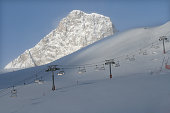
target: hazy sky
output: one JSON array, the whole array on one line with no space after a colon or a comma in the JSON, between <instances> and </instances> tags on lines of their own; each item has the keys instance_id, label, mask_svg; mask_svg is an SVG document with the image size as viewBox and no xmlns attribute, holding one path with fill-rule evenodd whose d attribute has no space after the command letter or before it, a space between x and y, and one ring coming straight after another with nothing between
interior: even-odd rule
<instances>
[{"instance_id":1,"label":"hazy sky","mask_svg":"<svg viewBox=\"0 0 170 113\"><path fill-rule=\"evenodd\" d=\"M21 54L27 49L32 48L36 44L46 35L52 30L57 27L60 20L64 17L71 11L75 9L81 10L87 13L91 13L93 12L105 15L110 17L112 22L119 31L123 31L134 28L146 26L155 26L163 24L168 21L170 21L170 1L168 0L109 0L93 0L95 1L89 0L40 0L36 1L32 0L0 0L0 70L8 63L19 56Z\"/></svg>"}]
</instances>

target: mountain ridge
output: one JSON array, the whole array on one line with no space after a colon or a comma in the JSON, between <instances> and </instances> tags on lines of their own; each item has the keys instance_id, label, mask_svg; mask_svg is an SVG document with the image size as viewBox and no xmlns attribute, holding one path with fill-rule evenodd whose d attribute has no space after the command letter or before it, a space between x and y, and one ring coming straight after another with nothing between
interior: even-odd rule
<instances>
[{"instance_id":1,"label":"mountain ridge","mask_svg":"<svg viewBox=\"0 0 170 113\"><path fill-rule=\"evenodd\" d=\"M76 51L105 37L113 35L116 31L116 30L109 17L94 13L88 14L82 11L78 10L74 10L68 14L67 17L63 18L59 23L59 24L57 28L53 30L42 39L32 48L27 50L18 57L5 66L5 69L16 68L25 68L43 65L54 61L64 56Z\"/></svg>"}]
</instances>

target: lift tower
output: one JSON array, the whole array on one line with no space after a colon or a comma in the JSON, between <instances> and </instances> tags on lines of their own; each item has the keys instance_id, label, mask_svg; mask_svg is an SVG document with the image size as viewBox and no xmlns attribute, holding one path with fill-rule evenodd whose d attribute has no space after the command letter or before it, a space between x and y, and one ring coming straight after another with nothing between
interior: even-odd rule
<instances>
[{"instance_id":1,"label":"lift tower","mask_svg":"<svg viewBox=\"0 0 170 113\"><path fill-rule=\"evenodd\" d=\"M47 72L51 71L52 73L52 88L53 92L55 89L54 76L54 71L59 70L61 69L56 67L58 66L56 65L50 65L46 71Z\"/></svg>"}]
</instances>

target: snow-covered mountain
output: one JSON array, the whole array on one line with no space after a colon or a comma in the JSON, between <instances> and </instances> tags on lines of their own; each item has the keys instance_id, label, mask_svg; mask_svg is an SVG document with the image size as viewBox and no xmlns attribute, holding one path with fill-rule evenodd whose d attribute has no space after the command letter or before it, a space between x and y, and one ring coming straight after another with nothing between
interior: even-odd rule
<instances>
[{"instance_id":1,"label":"snow-covered mountain","mask_svg":"<svg viewBox=\"0 0 170 113\"><path fill-rule=\"evenodd\" d=\"M170 41L165 41L166 54L163 54L162 42L158 39L163 36L170 39L170 22L168 22L163 25L151 28L147 27L134 29L105 38L75 52L71 54L46 65L26 69L0 75L0 112L5 113L52 113L56 112L63 113L169 113L170 109L170 69L168 69L164 66L170 65ZM57 67L62 69L54 72L55 76L55 81L56 91L51 90L52 83L51 78L52 72L45 72L49 65L57 65ZM115 64L111 65L113 78L109 79L109 66L104 64L110 59L114 59ZM56 74L63 70L65 74L60 77ZM17 91L17 93L11 93L11 91ZM35 83L35 79L40 81ZM12 86L15 86L13 90Z\"/></svg>"},{"instance_id":2,"label":"snow-covered mountain","mask_svg":"<svg viewBox=\"0 0 170 113\"><path fill-rule=\"evenodd\" d=\"M43 65L54 61L62 57L72 53L76 51L105 37L112 35L116 32L116 30L109 17L94 13L88 14L83 12L83 11L78 10L74 10L68 14L67 17L63 18L60 22L57 28L52 31L47 35L34 47L28 50L27 50L17 58L5 66L5 69L18 68L26 68L30 67Z\"/></svg>"}]
</instances>

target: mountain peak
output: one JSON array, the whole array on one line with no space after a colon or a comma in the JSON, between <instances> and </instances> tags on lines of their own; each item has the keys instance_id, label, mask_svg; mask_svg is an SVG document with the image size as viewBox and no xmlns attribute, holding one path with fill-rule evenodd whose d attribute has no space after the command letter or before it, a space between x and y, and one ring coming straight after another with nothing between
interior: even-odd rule
<instances>
[{"instance_id":1,"label":"mountain peak","mask_svg":"<svg viewBox=\"0 0 170 113\"><path fill-rule=\"evenodd\" d=\"M82 11L78 10L74 10L69 13L67 17L63 18L60 22L57 28L53 30L47 35L34 47L28 50L27 50L17 58L8 64L5 68L5 69L16 68L26 68L30 67L43 65L54 61L60 58L78 50L101 39L103 38L114 34L115 30L113 27L109 17L106 17L102 15L94 13L88 14Z\"/></svg>"},{"instance_id":2,"label":"mountain peak","mask_svg":"<svg viewBox=\"0 0 170 113\"><path fill-rule=\"evenodd\" d=\"M73 10L69 13L71 14L75 14L84 13L83 11L79 10Z\"/></svg>"},{"instance_id":3,"label":"mountain peak","mask_svg":"<svg viewBox=\"0 0 170 113\"><path fill-rule=\"evenodd\" d=\"M70 12L69 15L70 16L81 16L88 15L95 16L99 16L108 18L110 18L97 13L91 13L89 14L84 12L80 10L74 10Z\"/></svg>"}]
</instances>

